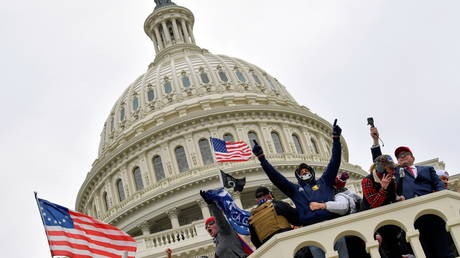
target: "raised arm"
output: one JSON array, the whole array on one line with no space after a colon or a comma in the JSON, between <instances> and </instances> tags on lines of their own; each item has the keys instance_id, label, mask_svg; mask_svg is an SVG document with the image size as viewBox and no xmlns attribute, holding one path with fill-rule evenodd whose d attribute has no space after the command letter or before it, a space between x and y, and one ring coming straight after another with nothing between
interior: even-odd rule
<instances>
[{"instance_id":1,"label":"raised arm","mask_svg":"<svg viewBox=\"0 0 460 258\"><path fill-rule=\"evenodd\" d=\"M370 133L371 137L373 140L373 144L371 148L372 159L372 163L378 156L382 155L382 154L378 140L379 138L379 133L377 128L375 127L371 127L370 129Z\"/></svg>"},{"instance_id":2,"label":"raised arm","mask_svg":"<svg viewBox=\"0 0 460 258\"><path fill-rule=\"evenodd\" d=\"M208 205L211 215L212 216L214 216L219 229L219 233L226 234L224 235L232 234L233 230L223 214L222 210L218 207L214 200L210 199L207 195L205 191L200 191L201 196Z\"/></svg>"},{"instance_id":3,"label":"raised arm","mask_svg":"<svg viewBox=\"0 0 460 258\"><path fill-rule=\"evenodd\" d=\"M337 174L340 166L341 160L341 154L342 152L341 148L340 137L342 130L336 123L337 120L334 121L333 130L333 144L331 158L329 163L326 169L321 177L321 179L323 179L326 184L330 185L334 185Z\"/></svg>"},{"instance_id":4,"label":"raised arm","mask_svg":"<svg viewBox=\"0 0 460 258\"><path fill-rule=\"evenodd\" d=\"M256 143L253 148L253 152L255 156L257 156L264 171L267 175L272 183L282 192L290 198L297 189L296 185L291 182L272 166L265 157L262 147Z\"/></svg>"}]
</instances>

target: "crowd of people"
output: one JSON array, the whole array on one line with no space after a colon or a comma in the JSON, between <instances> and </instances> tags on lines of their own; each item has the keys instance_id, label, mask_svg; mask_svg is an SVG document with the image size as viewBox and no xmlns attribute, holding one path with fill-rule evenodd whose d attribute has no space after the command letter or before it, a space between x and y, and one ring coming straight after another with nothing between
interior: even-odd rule
<instances>
[{"instance_id":1,"label":"crowd of people","mask_svg":"<svg viewBox=\"0 0 460 258\"><path fill-rule=\"evenodd\" d=\"M448 172L441 170L436 172L432 166L414 166L415 157L410 148L403 146L397 148L394 153L397 163L388 155L382 153L379 143L379 133L377 127L371 126L370 133L372 140L371 154L373 163L367 176L361 180L363 198L345 187L349 176L346 172L338 174L341 161L341 147L340 138L342 129L334 122L332 130L332 152L330 161L320 177L316 178L314 168L302 162L294 172L298 183L291 182L267 161L261 146L255 142L252 151L259 161L263 170L273 184L294 203L295 208L283 201L275 199L273 193L267 187L258 187L255 192L256 205L251 211L249 222L250 240L257 249L276 234L353 213L378 207L447 189ZM213 239L216 247L215 257L223 258L232 257L247 257L251 252L247 244L231 227L216 204L201 191L201 195L208 204L212 217L205 220L206 230ZM415 222L415 228L419 230L421 243L426 256L430 258L449 258L454 257L450 236L446 230L444 220L434 215L424 215ZM395 225L387 225L378 229L374 236L378 242L380 255L385 258L414 257L410 246L405 239L405 232ZM345 236L336 241L334 248L339 254L339 258L356 257L370 257L363 250L360 254L359 249L365 250L362 241L355 241L357 237ZM314 246L307 246L298 251L295 257L305 257L322 258L326 255L323 250Z\"/></svg>"}]
</instances>

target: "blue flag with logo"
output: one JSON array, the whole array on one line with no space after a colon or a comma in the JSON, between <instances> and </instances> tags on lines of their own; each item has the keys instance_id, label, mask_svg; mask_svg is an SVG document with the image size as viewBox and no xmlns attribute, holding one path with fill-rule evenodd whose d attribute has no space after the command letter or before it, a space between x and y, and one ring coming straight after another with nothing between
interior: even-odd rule
<instances>
[{"instance_id":1,"label":"blue flag with logo","mask_svg":"<svg viewBox=\"0 0 460 258\"><path fill-rule=\"evenodd\" d=\"M234 229L238 233L244 235L250 235L249 228L249 218L252 214L250 212L240 209L236 204L231 196L227 191L222 188L218 188L220 189L210 190L206 191L206 195L211 199L214 200L225 215L229 223Z\"/></svg>"}]
</instances>

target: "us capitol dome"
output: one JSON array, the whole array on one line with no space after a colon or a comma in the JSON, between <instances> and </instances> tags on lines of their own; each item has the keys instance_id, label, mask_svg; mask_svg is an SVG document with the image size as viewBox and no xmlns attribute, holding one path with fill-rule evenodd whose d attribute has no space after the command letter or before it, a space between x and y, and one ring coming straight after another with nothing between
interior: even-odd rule
<instances>
[{"instance_id":1,"label":"us capitol dome","mask_svg":"<svg viewBox=\"0 0 460 258\"><path fill-rule=\"evenodd\" d=\"M199 190L217 188L222 186L219 176L220 169L237 178L246 177L247 184L242 194L231 192L241 208L249 209L255 204L254 193L257 187L263 185L270 187L278 199L286 198L269 180L254 157L250 161L219 163L215 161L209 140L212 137L233 141L251 142L255 138L262 146L270 162L290 180L295 181L294 172L299 163L306 162L316 169L318 177L329 161L332 143L330 122L325 120L298 103L278 80L257 66L235 57L213 54L197 45L193 33L194 17L191 10L168 1L156 1L156 7L145 21L144 30L153 43L156 55L146 72L133 81L115 103L106 120L101 135L98 156L79 191L75 209L120 228L135 238L138 244L137 257L164 257L164 249L173 248L175 257L213 257L214 246L203 225L203 219L209 216L209 211L199 194ZM351 174L351 189L361 192L357 182L368 174L359 167L348 163L349 154L345 141L342 137L342 162L340 170Z\"/></svg>"}]
</instances>

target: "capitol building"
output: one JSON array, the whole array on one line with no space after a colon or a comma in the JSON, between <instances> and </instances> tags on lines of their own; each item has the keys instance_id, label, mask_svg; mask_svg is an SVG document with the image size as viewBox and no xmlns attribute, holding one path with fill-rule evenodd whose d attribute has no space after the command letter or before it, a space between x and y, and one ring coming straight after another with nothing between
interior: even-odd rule
<instances>
[{"instance_id":1,"label":"capitol building","mask_svg":"<svg viewBox=\"0 0 460 258\"><path fill-rule=\"evenodd\" d=\"M137 240L137 258L165 257L164 249L173 248L173 257L214 257L214 244L204 228L203 220L211 215L198 191L221 187L219 169L237 178L246 177L246 185L243 193L231 192L237 204L244 209L249 209L255 205L254 191L261 185L271 188L278 200L286 198L269 180L254 157L246 162L216 163L209 137L250 143L254 138L262 146L269 161L290 180L295 181L294 170L303 161L316 169L318 178L329 162L332 143L330 123L297 102L280 82L260 67L235 57L211 53L197 44L193 33L194 15L190 10L167 0L157 0L154 11L145 19L144 30L152 42L156 55L146 72L134 80L115 102L104 124L100 137L98 156L79 191L76 203L77 210L120 228ZM303 246L314 245L321 247L326 253L326 257L339 257L333 249L334 241L345 235L359 236L371 257L379 257L378 244L373 238L374 231L383 225L392 224L399 226L406 231L407 239L418 258L424 257L418 237L418 231L412 226L416 219L426 214L435 214L444 219L455 243L460 247L460 193L443 191L396 204L390 209L383 207L347 216L277 235L255 252L251 257L290 257ZM342 136L342 159L340 171L350 173L349 188L361 195L360 180L369 173L358 166L349 163L349 154L346 142ZM443 166L441 162L433 160L434 165Z\"/></svg>"}]
</instances>

